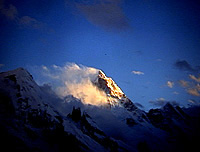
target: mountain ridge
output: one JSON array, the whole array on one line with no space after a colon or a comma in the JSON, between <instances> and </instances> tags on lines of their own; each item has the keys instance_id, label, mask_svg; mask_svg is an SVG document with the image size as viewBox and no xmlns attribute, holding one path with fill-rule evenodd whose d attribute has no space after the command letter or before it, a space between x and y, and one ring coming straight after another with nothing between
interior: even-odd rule
<instances>
[{"instance_id":1,"label":"mountain ridge","mask_svg":"<svg viewBox=\"0 0 200 152\"><path fill-rule=\"evenodd\" d=\"M187 150L197 148L196 142L200 135L198 126L199 124L199 113L193 113L191 117L189 110L181 108L168 103L161 109L152 109L148 112L143 111L134 105L125 95L120 88L115 90L109 90L106 79L112 84L116 84L113 80L106 77L102 72L95 84L96 86L100 79L101 85L99 86L102 90L107 88L107 93L115 97L119 103L112 105L110 109L84 104L80 100L70 95L63 101L49 91L45 91L45 88L37 85L29 72L22 68L11 71L0 73L0 120L0 127L4 133L5 143L12 140L13 150L35 151L43 151L66 151L66 142L68 142L68 151L160 151L168 151ZM14 139L21 142L16 143ZM185 146L187 142L190 146ZM117 84L113 87L118 87Z\"/></svg>"}]
</instances>

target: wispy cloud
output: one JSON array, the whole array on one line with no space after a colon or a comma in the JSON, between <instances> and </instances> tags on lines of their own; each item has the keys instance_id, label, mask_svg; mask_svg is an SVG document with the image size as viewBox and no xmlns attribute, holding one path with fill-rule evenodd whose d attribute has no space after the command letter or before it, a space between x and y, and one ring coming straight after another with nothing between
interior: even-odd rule
<instances>
[{"instance_id":1,"label":"wispy cloud","mask_svg":"<svg viewBox=\"0 0 200 152\"><path fill-rule=\"evenodd\" d=\"M41 66L44 71L49 71L47 67L43 65Z\"/></svg>"},{"instance_id":2,"label":"wispy cloud","mask_svg":"<svg viewBox=\"0 0 200 152\"><path fill-rule=\"evenodd\" d=\"M141 108L145 108L144 107L142 104L138 103L134 103L137 107Z\"/></svg>"},{"instance_id":3,"label":"wispy cloud","mask_svg":"<svg viewBox=\"0 0 200 152\"><path fill-rule=\"evenodd\" d=\"M187 88L185 87L189 87L189 82L184 80L180 80L179 83L181 86Z\"/></svg>"},{"instance_id":4,"label":"wispy cloud","mask_svg":"<svg viewBox=\"0 0 200 152\"><path fill-rule=\"evenodd\" d=\"M67 1L72 3L79 12L84 15L85 18L91 23L97 26L101 27L106 30L112 31L115 30L122 31L130 28L130 25L126 16L122 8L122 4L123 0L101 0L95 1L97 0L88 1L80 0L79 2L71 0L67 0Z\"/></svg>"},{"instance_id":5,"label":"wispy cloud","mask_svg":"<svg viewBox=\"0 0 200 152\"><path fill-rule=\"evenodd\" d=\"M136 75L144 75L144 72L138 71L132 71L131 73L135 74Z\"/></svg>"},{"instance_id":6,"label":"wispy cloud","mask_svg":"<svg viewBox=\"0 0 200 152\"><path fill-rule=\"evenodd\" d=\"M9 19L11 20L15 20L18 16L18 12L16 7L14 5L10 4L9 6L5 6L4 0L0 0L0 13L4 15Z\"/></svg>"},{"instance_id":7,"label":"wispy cloud","mask_svg":"<svg viewBox=\"0 0 200 152\"><path fill-rule=\"evenodd\" d=\"M20 18L19 18L18 23L20 26L36 29L40 29L44 27L45 26L44 23L41 22L37 20L36 19L29 16L24 16Z\"/></svg>"},{"instance_id":8,"label":"wispy cloud","mask_svg":"<svg viewBox=\"0 0 200 152\"><path fill-rule=\"evenodd\" d=\"M173 94L178 95L179 93L175 91L174 90Z\"/></svg>"},{"instance_id":9,"label":"wispy cloud","mask_svg":"<svg viewBox=\"0 0 200 152\"><path fill-rule=\"evenodd\" d=\"M158 98L158 99L150 101L148 102L156 106L163 106L166 102L167 101L163 98Z\"/></svg>"},{"instance_id":10,"label":"wispy cloud","mask_svg":"<svg viewBox=\"0 0 200 152\"><path fill-rule=\"evenodd\" d=\"M171 81L167 81L167 85L169 88L173 88L174 84L175 83Z\"/></svg>"},{"instance_id":11,"label":"wispy cloud","mask_svg":"<svg viewBox=\"0 0 200 152\"><path fill-rule=\"evenodd\" d=\"M195 75L189 75L189 78L199 83L200 83L200 76L198 77L193 76Z\"/></svg>"},{"instance_id":12,"label":"wispy cloud","mask_svg":"<svg viewBox=\"0 0 200 152\"><path fill-rule=\"evenodd\" d=\"M190 95L197 96L198 96L199 98L200 94L197 88L188 88L187 91Z\"/></svg>"},{"instance_id":13,"label":"wispy cloud","mask_svg":"<svg viewBox=\"0 0 200 152\"><path fill-rule=\"evenodd\" d=\"M189 105L200 105L200 102L197 102L197 101L193 99L189 99L189 101L188 99Z\"/></svg>"},{"instance_id":14,"label":"wispy cloud","mask_svg":"<svg viewBox=\"0 0 200 152\"><path fill-rule=\"evenodd\" d=\"M36 19L32 17L28 16L20 16L17 9L14 5L10 4L8 6L6 5L5 4L4 0L0 0L0 13L6 17L8 19L15 22L15 23L21 27L36 29L43 29L43 30L48 32L48 33L53 30L52 29L47 27L47 25L40 21L39 21Z\"/></svg>"},{"instance_id":15,"label":"wispy cloud","mask_svg":"<svg viewBox=\"0 0 200 152\"><path fill-rule=\"evenodd\" d=\"M155 100L149 101L149 103L155 106L161 107L165 105L166 103L170 103L174 105L180 105L175 101L169 101L164 98L160 97L162 98L158 98Z\"/></svg>"},{"instance_id":16,"label":"wispy cloud","mask_svg":"<svg viewBox=\"0 0 200 152\"><path fill-rule=\"evenodd\" d=\"M190 81L180 80L179 83L181 86L181 87L185 88L186 92L191 95L194 96L200 97L200 86L199 81L200 83L200 78L193 75L189 75L190 80L191 79Z\"/></svg>"}]
</instances>

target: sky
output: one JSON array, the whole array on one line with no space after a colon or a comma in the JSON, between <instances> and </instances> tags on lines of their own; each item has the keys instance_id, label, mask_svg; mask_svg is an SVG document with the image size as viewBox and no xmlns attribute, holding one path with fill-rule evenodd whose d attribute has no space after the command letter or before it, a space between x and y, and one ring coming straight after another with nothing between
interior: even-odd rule
<instances>
[{"instance_id":1,"label":"sky","mask_svg":"<svg viewBox=\"0 0 200 152\"><path fill-rule=\"evenodd\" d=\"M38 73L31 69L38 67L49 67L55 65L62 67L67 63L72 63L100 69L117 83L128 97L135 103L141 104L144 109L148 109L152 107L160 106L169 101L175 103L182 105L196 105L200 103L200 17L200 2L192 0L184 0L180 1L176 0L79 0L61 0L57 1L53 0L0 0L0 71L5 71L14 69L19 67L23 67L30 71L36 81L39 79Z\"/></svg>"}]
</instances>

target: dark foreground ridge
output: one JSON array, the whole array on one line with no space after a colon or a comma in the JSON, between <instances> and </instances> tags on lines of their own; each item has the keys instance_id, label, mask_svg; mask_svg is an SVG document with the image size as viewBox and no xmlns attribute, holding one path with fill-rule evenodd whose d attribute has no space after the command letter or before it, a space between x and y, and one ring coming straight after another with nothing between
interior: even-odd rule
<instances>
[{"instance_id":1,"label":"dark foreground ridge","mask_svg":"<svg viewBox=\"0 0 200 152\"><path fill-rule=\"evenodd\" d=\"M38 86L29 72L22 68L16 70L0 73L0 122L1 148L10 151L50 152L65 151L100 151L98 152L107 151L115 152L120 151L144 152L153 151L199 151L200 127L200 107L197 106L188 108L182 108L168 103L163 107L159 109L151 109L148 113L141 110L124 95L120 90L113 92L113 90L107 86L107 81L113 84L114 88L118 87L112 79L107 79L103 73L93 85L99 86L101 90L106 90L109 95L116 99L122 104L114 103L110 100L108 103L110 108L99 107L83 105L81 101L71 96L67 96L63 99L58 98L56 95L45 90L44 87Z\"/></svg>"}]
</instances>

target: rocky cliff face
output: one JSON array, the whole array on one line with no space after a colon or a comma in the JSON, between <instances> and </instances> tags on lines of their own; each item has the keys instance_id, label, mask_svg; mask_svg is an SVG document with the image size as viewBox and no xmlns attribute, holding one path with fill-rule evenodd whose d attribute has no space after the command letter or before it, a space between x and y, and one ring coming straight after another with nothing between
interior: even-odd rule
<instances>
[{"instance_id":1,"label":"rocky cliff face","mask_svg":"<svg viewBox=\"0 0 200 152\"><path fill-rule=\"evenodd\" d=\"M106 75L100 70L96 80L95 85L99 86L97 87L103 90L104 92L105 90L105 93L111 97L115 98L120 99L123 97L126 97L122 90L120 88L112 79L113 78L106 77Z\"/></svg>"},{"instance_id":2,"label":"rocky cliff face","mask_svg":"<svg viewBox=\"0 0 200 152\"><path fill-rule=\"evenodd\" d=\"M124 93L119 86L115 83L113 79L108 77L100 70L96 80L93 82L98 88L102 90L107 94L108 98L108 103L112 106L122 106L126 108L127 110L132 111L136 110L137 108L133 103Z\"/></svg>"}]
</instances>

